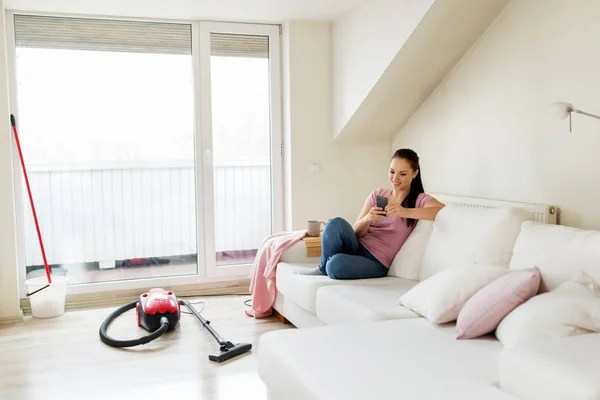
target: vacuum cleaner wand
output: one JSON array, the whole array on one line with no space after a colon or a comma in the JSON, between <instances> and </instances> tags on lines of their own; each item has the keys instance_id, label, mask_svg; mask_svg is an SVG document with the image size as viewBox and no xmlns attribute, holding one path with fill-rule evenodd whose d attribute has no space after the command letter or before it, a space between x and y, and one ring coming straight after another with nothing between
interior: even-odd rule
<instances>
[{"instance_id":1,"label":"vacuum cleaner wand","mask_svg":"<svg viewBox=\"0 0 600 400\"><path fill-rule=\"evenodd\" d=\"M210 321L207 321L187 300L179 299L180 304L185 305L200 322L211 334L216 340L220 346L219 352L213 355L209 355L209 360L219 363L230 359L236 356L247 352L251 350L252 344L242 343L233 344L231 341L226 341L214 330L210 324Z\"/></svg>"}]
</instances>

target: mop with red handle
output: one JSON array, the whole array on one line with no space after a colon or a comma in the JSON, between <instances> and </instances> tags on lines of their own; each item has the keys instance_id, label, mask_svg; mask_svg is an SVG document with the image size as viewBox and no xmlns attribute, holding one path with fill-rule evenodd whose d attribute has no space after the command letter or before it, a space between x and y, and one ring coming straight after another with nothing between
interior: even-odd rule
<instances>
[{"instance_id":1,"label":"mop with red handle","mask_svg":"<svg viewBox=\"0 0 600 400\"><path fill-rule=\"evenodd\" d=\"M36 228L42 255L48 283L49 284L31 293L28 293L27 296L30 296L48 287L52 282L51 275L51 271L47 261L46 255L40 229L34 204L26 169L23 157L19 139L14 115L11 114L10 118L16 144L18 151L26 185L33 216Z\"/></svg>"}]
</instances>

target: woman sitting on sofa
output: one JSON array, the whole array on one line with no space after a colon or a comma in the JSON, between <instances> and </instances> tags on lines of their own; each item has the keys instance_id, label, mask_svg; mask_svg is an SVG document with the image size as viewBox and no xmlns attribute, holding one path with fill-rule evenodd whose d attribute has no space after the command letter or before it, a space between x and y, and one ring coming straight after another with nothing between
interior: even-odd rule
<instances>
[{"instance_id":1,"label":"woman sitting on sofa","mask_svg":"<svg viewBox=\"0 0 600 400\"><path fill-rule=\"evenodd\" d=\"M318 268L302 273L309 275L327 275L333 279L351 279L378 278L386 276L394 258L414 228L418 220L434 220L438 212L444 205L428 194L424 193L418 155L411 149L400 149L395 152L391 160L389 174L391 189L379 189L372 192L366 200L358 218L353 226L342 218L337 217L328 221L322 234L322 257ZM377 206L377 195L387 198L387 206L383 209Z\"/></svg>"}]
</instances>

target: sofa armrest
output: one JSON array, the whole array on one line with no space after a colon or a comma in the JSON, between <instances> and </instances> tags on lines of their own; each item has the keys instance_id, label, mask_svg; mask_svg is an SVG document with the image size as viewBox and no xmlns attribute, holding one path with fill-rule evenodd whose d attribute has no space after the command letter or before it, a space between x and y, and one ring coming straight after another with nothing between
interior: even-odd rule
<instances>
[{"instance_id":1,"label":"sofa armrest","mask_svg":"<svg viewBox=\"0 0 600 400\"><path fill-rule=\"evenodd\" d=\"M294 263L307 264L311 264L318 265L320 261L320 257L308 257L306 247L304 241L300 240L300 241L287 248L282 254L280 262Z\"/></svg>"},{"instance_id":2,"label":"sofa armrest","mask_svg":"<svg viewBox=\"0 0 600 400\"><path fill-rule=\"evenodd\" d=\"M542 340L536 343L522 345L504 349L500 359L499 368L499 386L504 390L524 400L600 400L600 358L597 353L600 348L600 333L590 333L563 338Z\"/></svg>"}]
</instances>

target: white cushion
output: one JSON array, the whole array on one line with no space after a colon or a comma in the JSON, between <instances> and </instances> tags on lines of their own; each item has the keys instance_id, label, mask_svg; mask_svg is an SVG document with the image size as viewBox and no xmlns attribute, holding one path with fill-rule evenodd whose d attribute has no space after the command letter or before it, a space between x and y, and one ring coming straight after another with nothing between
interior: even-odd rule
<instances>
[{"instance_id":1,"label":"white cushion","mask_svg":"<svg viewBox=\"0 0 600 400\"><path fill-rule=\"evenodd\" d=\"M579 335L591 332L600 332L600 295L588 286L586 278L578 274L577 278L582 282L566 281L553 291L537 295L527 301L516 308L503 319L496 329L496 337L507 347L513 347L523 344L539 342L548 339Z\"/></svg>"},{"instance_id":2,"label":"white cushion","mask_svg":"<svg viewBox=\"0 0 600 400\"><path fill-rule=\"evenodd\" d=\"M499 366L499 384L502 389L524 400L600 400L600 358L597 353L600 348L600 334L587 334L579 336L542 341L507 349L501 355Z\"/></svg>"},{"instance_id":3,"label":"white cushion","mask_svg":"<svg viewBox=\"0 0 600 400\"><path fill-rule=\"evenodd\" d=\"M276 294L275 301L273 305L274 309L287 318L288 312L285 307L286 301L285 296L279 289L278 281L284 276L294 274L302 270L307 270L312 269L318 264L306 263L293 263L295 264L287 263L287 267L280 269L279 266L283 263L282 261L277 265L276 276ZM294 244L289 249L297 245L298 243ZM291 253L291 257L294 257L294 253ZM288 304L292 302L287 301Z\"/></svg>"},{"instance_id":4,"label":"white cushion","mask_svg":"<svg viewBox=\"0 0 600 400\"><path fill-rule=\"evenodd\" d=\"M398 278L388 285L370 286L329 286L320 288L317 293L317 318L330 325L339 324L362 323L369 321L409 318L416 318L421 316L401 306L396 304L396 298L416 285L415 281Z\"/></svg>"},{"instance_id":5,"label":"white cushion","mask_svg":"<svg viewBox=\"0 0 600 400\"><path fill-rule=\"evenodd\" d=\"M555 289L563 282L568 280L577 271L584 271L600 283L600 232L558 225L551 225L532 222L526 222L522 226L514 247L514 253L510 263L510 269L523 269L530 268L535 265L540 269L541 278L540 293Z\"/></svg>"},{"instance_id":6,"label":"white cushion","mask_svg":"<svg viewBox=\"0 0 600 400\"><path fill-rule=\"evenodd\" d=\"M293 324L297 328L308 328L320 326L324 326L325 324L317 318L315 314L307 311L300 307L295 303L287 299L284 299L284 304L285 318Z\"/></svg>"},{"instance_id":7,"label":"white cushion","mask_svg":"<svg viewBox=\"0 0 600 400\"><path fill-rule=\"evenodd\" d=\"M456 341L455 324L433 325L423 318L382 321L366 324L329 326L309 329L272 331L262 335L257 346L259 375L265 382L270 393L289 393L294 399L347 400L362 400L366 399L389 400L407 399L414 400L519 400L497 388L497 370L502 344L490 336L468 341Z\"/></svg>"},{"instance_id":8,"label":"white cushion","mask_svg":"<svg viewBox=\"0 0 600 400\"><path fill-rule=\"evenodd\" d=\"M397 303L423 316L430 321L436 323L444 323L456 320L462 308L467 301L471 297L479 290L494 280L508 272L505 267L477 265L467 265L445 270L421 282L398 299Z\"/></svg>"},{"instance_id":9,"label":"white cushion","mask_svg":"<svg viewBox=\"0 0 600 400\"><path fill-rule=\"evenodd\" d=\"M508 267L512 254L512 250L520 230L521 224L525 221L534 219L534 213L516 208L474 208L448 205L439 211L434 222L433 229L425 250L418 280L422 281L445 269L468 264L493 264Z\"/></svg>"},{"instance_id":10,"label":"white cushion","mask_svg":"<svg viewBox=\"0 0 600 400\"><path fill-rule=\"evenodd\" d=\"M388 276L394 276L419 281L419 273L424 252L433 228L433 221L419 220L411 233L395 257L389 269Z\"/></svg>"},{"instance_id":11,"label":"white cushion","mask_svg":"<svg viewBox=\"0 0 600 400\"><path fill-rule=\"evenodd\" d=\"M318 276L312 275L298 275L296 272L300 269L309 266L305 264L299 264L279 263L277 267L276 278L276 284L279 291L285 296L286 300L293 302L305 310L315 314L316 312L316 295L319 288L332 285L385 285L400 278L392 277L388 277L373 279L343 280L335 280L323 275Z\"/></svg>"}]
</instances>

